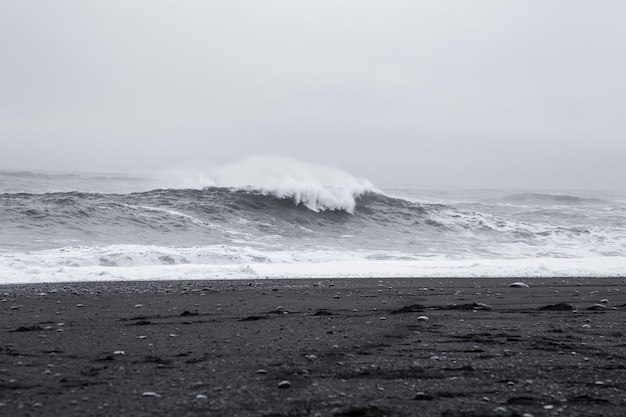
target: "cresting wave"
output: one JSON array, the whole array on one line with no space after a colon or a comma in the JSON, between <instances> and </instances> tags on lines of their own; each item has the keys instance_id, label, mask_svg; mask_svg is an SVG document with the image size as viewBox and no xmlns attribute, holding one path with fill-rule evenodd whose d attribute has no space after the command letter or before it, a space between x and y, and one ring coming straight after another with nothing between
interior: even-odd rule
<instances>
[{"instance_id":1,"label":"cresting wave","mask_svg":"<svg viewBox=\"0 0 626 417\"><path fill-rule=\"evenodd\" d=\"M0 282L26 282L54 280L257 278L268 277L434 276L618 275L626 271L626 204L618 197L589 195L467 191L463 193L404 188L385 192L340 170L277 160L272 164L254 158L242 164L222 167L201 175L167 176L167 180L98 175L0 172Z\"/></svg>"},{"instance_id":2,"label":"cresting wave","mask_svg":"<svg viewBox=\"0 0 626 417\"><path fill-rule=\"evenodd\" d=\"M95 193L5 194L0 196L1 226L6 239L0 243L0 248L38 250L69 246L128 244L186 247L219 244L292 248L335 247L348 249L409 251L423 256L477 254L484 256L505 256L509 253L524 256L574 256L583 253L617 255L626 253L626 247L614 245L622 239L588 223L583 224L575 211L570 214L572 218L562 216L561 222L537 222L545 213L546 209L527 211L536 218L532 223L528 219L459 209L441 204L424 204L369 191L355 197L352 210L310 208L297 196L291 197L271 195L261 191L209 187L202 190L155 190L147 192L126 194L99 194Z\"/></svg>"},{"instance_id":3,"label":"cresting wave","mask_svg":"<svg viewBox=\"0 0 626 417\"><path fill-rule=\"evenodd\" d=\"M274 196L280 199L287 198L314 211L335 210L353 211L356 205L356 198L367 192L379 192L369 181L355 177L339 169L311 164L287 158L272 156L252 156L232 164L213 168L205 172L199 171L192 175L186 170L181 172L169 171L163 174L169 179L178 178L173 184L175 188L181 187L195 189L203 189L215 187L235 189Z\"/></svg>"},{"instance_id":4,"label":"cresting wave","mask_svg":"<svg viewBox=\"0 0 626 417\"><path fill-rule=\"evenodd\" d=\"M44 249L73 244L90 245L123 243L148 244L198 245L231 242L235 239L249 239L251 243L269 241L277 237L300 239L304 236L316 235L321 239L334 239L346 234L361 234L375 231L396 223L411 227L425 220L426 209L418 204L372 192L351 196L350 203L339 209L338 200L333 200L331 205L322 205L318 195L315 206L309 207L313 202L304 203L301 195L275 195L262 191L208 187L202 190L155 190L141 193L115 194L82 193L78 192L35 194L24 193L0 195L0 226L11 240L0 241L0 246L8 249L18 247L33 249Z\"/></svg>"}]
</instances>

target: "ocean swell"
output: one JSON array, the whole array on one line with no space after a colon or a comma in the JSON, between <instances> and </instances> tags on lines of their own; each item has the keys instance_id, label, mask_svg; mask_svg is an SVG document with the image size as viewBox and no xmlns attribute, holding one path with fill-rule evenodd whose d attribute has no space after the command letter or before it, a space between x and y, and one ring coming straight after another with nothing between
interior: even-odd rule
<instances>
[{"instance_id":1,"label":"ocean swell","mask_svg":"<svg viewBox=\"0 0 626 417\"><path fill-rule=\"evenodd\" d=\"M254 192L274 196L280 199L292 199L296 205L303 205L313 211L337 210L349 212L354 212L357 198L367 192L378 192L375 186L367 180L353 176L340 169L302 162L294 159L274 156L252 156L231 164L211 168L205 171L171 171L163 174L175 188L205 189L215 187Z\"/></svg>"},{"instance_id":2,"label":"ocean swell","mask_svg":"<svg viewBox=\"0 0 626 417\"><path fill-rule=\"evenodd\" d=\"M217 169L203 176L168 177L168 181L152 179L146 182L118 177L96 176L91 184L87 174L0 174L0 274L7 280L173 279L311 276L387 276L499 274L585 274L592 271L614 274L626 259L626 205L608 196L594 199L594 195L514 193L505 189L498 195L469 190L465 195L453 194L451 199L425 198L418 189L397 190L391 195L379 191L367 181L335 169L308 165L279 159L251 160Z\"/></svg>"}]
</instances>

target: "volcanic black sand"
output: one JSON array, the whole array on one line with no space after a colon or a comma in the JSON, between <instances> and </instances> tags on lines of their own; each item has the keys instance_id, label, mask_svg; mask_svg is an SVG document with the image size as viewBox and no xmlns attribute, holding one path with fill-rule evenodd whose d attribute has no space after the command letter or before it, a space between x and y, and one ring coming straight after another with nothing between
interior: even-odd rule
<instances>
[{"instance_id":1,"label":"volcanic black sand","mask_svg":"<svg viewBox=\"0 0 626 417\"><path fill-rule=\"evenodd\" d=\"M284 280L49 284L0 287L0 415L5 416L353 416L626 416L626 283L624 278L529 279L530 288L511 288L512 279L463 279Z\"/></svg>"}]
</instances>

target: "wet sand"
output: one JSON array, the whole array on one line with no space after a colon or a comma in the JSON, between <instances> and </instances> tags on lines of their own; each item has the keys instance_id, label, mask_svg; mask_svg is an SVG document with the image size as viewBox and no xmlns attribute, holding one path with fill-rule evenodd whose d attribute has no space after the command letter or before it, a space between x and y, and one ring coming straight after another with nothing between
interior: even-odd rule
<instances>
[{"instance_id":1,"label":"wet sand","mask_svg":"<svg viewBox=\"0 0 626 417\"><path fill-rule=\"evenodd\" d=\"M528 279L529 288L509 288L514 279L437 279L284 280L49 284L0 287L0 415L7 416L353 416L372 417L379 416L626 416L626 279L620 278Z\"/></svg>"}]
</instances>

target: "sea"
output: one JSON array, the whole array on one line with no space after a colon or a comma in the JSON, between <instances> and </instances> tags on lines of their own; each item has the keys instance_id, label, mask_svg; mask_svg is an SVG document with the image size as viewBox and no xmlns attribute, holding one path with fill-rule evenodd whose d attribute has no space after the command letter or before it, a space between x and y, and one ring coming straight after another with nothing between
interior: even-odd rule
<instances>
[{"instance_id":1,"label":"sea","mask_svg":"<svg viewBox=\"0 0 626 417\"><path fill-rule=\"evenodd\" d=\"M397 184L381 187L337 169L298 163L262 163L258 161L211 172L171 171L150 175L134 175L0 170L0 284L55 282L227 279L397 277L626 277L626 194L588 190L545 191L529 190L449 188Z\"/></svg>"}]
</instances>

